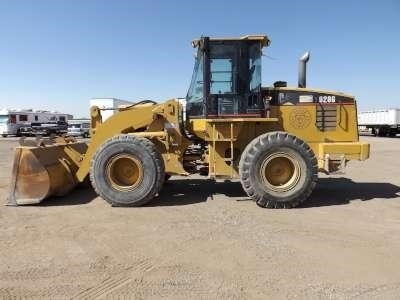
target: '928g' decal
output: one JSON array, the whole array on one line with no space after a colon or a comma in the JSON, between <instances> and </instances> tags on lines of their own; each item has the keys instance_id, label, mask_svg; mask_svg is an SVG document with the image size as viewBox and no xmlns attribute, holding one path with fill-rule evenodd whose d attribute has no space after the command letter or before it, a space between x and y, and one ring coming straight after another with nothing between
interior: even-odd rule
<instances>
[{"instance_id":1,"label":"'928g' decal","mask_svg":"<svg viewBox=\"0 0 400 300\"><path fill-rule=\"evenodd\" d=\"M335 103L336 101L335 96L326 95L322 95L318 97L318 102L323 103Z\"/></svg>"}]
</instances>

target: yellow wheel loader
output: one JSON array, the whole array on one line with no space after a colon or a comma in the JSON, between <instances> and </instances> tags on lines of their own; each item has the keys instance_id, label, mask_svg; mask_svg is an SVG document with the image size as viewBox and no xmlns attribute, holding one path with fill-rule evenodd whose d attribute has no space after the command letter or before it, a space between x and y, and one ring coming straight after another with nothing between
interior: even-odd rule
<instances>
[{"instance_id":1,"label":"yellow wheel loader","mask_svg":"<svg viewBox=\"0 0 400 300\"><path fill-rule=\"evenodd\" d=\"M197 53L193 75L185 100L172 99L162 103L145 100L126 107L120 107L108 120L102 121L102 110L97 107L91 107L91 139L88 145L68 138L45 141L30 142L26 141L16 148L10 194L8 200L10 205L38 203L47 197L65 195L78 184L89 178L94 189L102 198L114 206L139 206L151 201L161 190L166 179L172 175L188 175L197 173L213 179L239 179L246 194L261 207L274 208L292 208L307 200L315 187L319 172L329 173L341 171L349 160L366 160L369 156L369 145L358 140L356 101L353 96L344 93L306 88L306 64L309 58L308 52L300 59L298 87L288 87L285 81L276 81L272 87L262 87L261 82L261 61L262 49L271 43L265 35L250 35L237 38L216 38L202 37L191 42Z\"/></svg>"}]
</instances>

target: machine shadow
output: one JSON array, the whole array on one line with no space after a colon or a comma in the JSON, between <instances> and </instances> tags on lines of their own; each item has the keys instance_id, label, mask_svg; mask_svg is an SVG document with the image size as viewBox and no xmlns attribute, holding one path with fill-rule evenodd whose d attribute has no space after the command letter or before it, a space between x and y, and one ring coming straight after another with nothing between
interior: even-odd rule
<instances>
[{"instance_id":1,"label":"machine shadow","mask_svg":"<svg viewBox=\"0 0 400 300\"><path fill-rule=\"evenodd\" d=\"M379 183L367 182L359 183L355 182L350 179L341 177L332 177L330 178L320 178L314 191L310 197L305 203L298 207L298 209L314 207L341 205L347 204L354 200L358 200L365 201L377 198L380 199L389 199L400 198L400 187L390 183ZM229 198L236 198L231 201L245 201L249 199L242 189L240 182L232 182L230 181L218 182L206 179L188 179L174 179L167 181L159 195L145 206L147 207L174 206L189 205L204 202L211 198L216 194L222 194ZM38 206L57 206L82 205L87 204L98 196L89 184L84 187L79 187L66 196L62 197L52 197L41 202Z\"/></svg>"},{"instance_id":2,"label":"machine shadow","mask_svg":"<svg viewBox=\"0 0 400 300\"><path fill-rule=\"evenodd\" d=\"M342 205L347 204L354 200L368 201L376 198L381 199L389 199L400 198L400 187L390 183L360 182L355 182L350 179L342 177L331 178L320 178L316 187L310 198L302 205L298 208L318 207L323 206Z\"/></svg>"},{"instance_id":3,"label":"machine shadow","mask_svg":"<svg viewBox=\"0 0 400 300\"><path fill-rule=\"evenodd\" d=\"M298 209L305 208L327 206L348 204L354 200L358 200L365 201L375 199L389 199L400 198L400 187L390 183L375 183L371 182L359 183L355 182L350 179L341 177L333 177L329 178L320 178L316 187L310 198L302 205ZM222 194L230 197L241 198L234 201L249 200L242 188L240 182L232 182L228 181L222 182L215 182L211 180L193 179L178 179L171 180L166 184L157 198L152 201L146 206L150 207L157 206L168 206L187 205L197 203L204 202L215 194Z\"/></svg>"},{"instance_id":4,"label":"machine shadow","mask_svg":"<svg viewBox=\"0 0 400 300\"><path fill-rule=\"evenodd\" d=\"M165 184L159 196L146 205L147 207L162 206L173 206L194 204L207 201L207 199L212 198L214 194L222 194L228 197L240 197L247 201L247 197L242 188L240 182L223 181L225 182L217 182L207 179L172 179Z\"/></svg>"},{"instance_id":5,"label":"machine shadow","mask_svg":"<svg viewBox=\"0 0 400 300\"><path fill-rule=\"evenodd\" d=\"M79 186L66 196L56 197L51 197L38 204L38 206L62 206L79 205L88 204L98 196L90 184L89 185Z\"/></svg>"}]
</instances>

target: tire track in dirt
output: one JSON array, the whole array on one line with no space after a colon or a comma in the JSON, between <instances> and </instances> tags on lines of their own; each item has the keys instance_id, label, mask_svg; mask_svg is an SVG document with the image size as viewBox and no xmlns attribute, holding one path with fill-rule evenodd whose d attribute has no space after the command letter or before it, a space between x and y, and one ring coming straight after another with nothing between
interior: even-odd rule
<instances>
[{"instance_id":1,"label":"tire track in dirt","mask_svg":"<svg viewBox=\"0 0 400 300\"><path fill-rule=\"evenodd\" d=\"M65 268L58 269L55 273L53 268L28 268L23 270L17 271L8 271L0 272L0 276L3 280L12 281L25 281L29 280L32 281L42 279L50 279L61 275L67 271Z\"/></svg>"},{"instance_id":2,"label":"tire track in dirt","mask_svg":"<svg viewBox=\"0 0 400 300\"><path fill-rule=\"evenodd\" d=\"M43 288L33 288L35 287L27 288L16 287L12 288L0 288L0 299L70 299L69 295L71 294L71 287L68 285L64 286L59 285L55 286L50 286Z\"/></svg>"},{"instance_id":3,"label":"tire track in dirt","mask_svg":"<svg viewBox=\"0 0 400 300\"><path fill-rule=\"evenodd\" d=\"M158 258L146 258L138 260L137 263L114 275L112 275L105 280L73 296L71 299L102 299L110 297L119 299L126 296L129 298L134 295L151 287L155 282L143 280L143 276L148 273L157 268L174 265L173 260L163 257ZM167 252L173 251L178 256L182 253L190 248L190 245L183 246L181 243L179 248L175 246ZM128 257L126 252L119 249L117 257ZM112 245L108 245L109 250L116 250ZM173 287L177 289L177 293L181 291L178 285Z\"/></svg>"},{"instance_id":4,"label":"tire track in dirt","mask_svg":"<svg viewBox=\"0 0 400 300\"><path fill-rule=\"evenodd\" d=\"M364 298L369 299L373 298L377 299L379 298L383 299L387 297L391 298L393 295L397 295L396 297L398 298L400 294L400 283L396 283L392 284L385 284L379 285L375 287L370 287L356 293L351 296L350 298Z\"/></svg>"},{"instance_id":5,"label":"tire track in dirt","mask_svg":"<svg viewBox=\"0 0 400 300\"><path fill-rule=\"evenodd\" d=\"M132 281L155 268L155 264L149 259L139 261L135 264L116 275L109 277L105 280L96 285L89 288L75 295L70 299L96 299L104 297L111 292L116 289L127 284Z\"/></svg>"}]
</instances>

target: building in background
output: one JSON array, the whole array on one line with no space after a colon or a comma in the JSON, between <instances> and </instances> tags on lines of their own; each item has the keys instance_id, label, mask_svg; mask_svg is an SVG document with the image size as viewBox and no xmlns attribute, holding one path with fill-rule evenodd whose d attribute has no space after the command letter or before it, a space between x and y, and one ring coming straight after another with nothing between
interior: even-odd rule
<instances>
[{"instance_id":1,"label":"building in background","mask_svg":"<svg viewBox=\"0 0 400 300\"><path fill-rule=\"evenodd\" d=\"M90 107L95 106L99 107L101 111L102 119L104 121L114 114L118 108L119 107L133 104L133 102L119 99L115 98L94 98L90 100Z\"/></svg>"}]
</instances>

